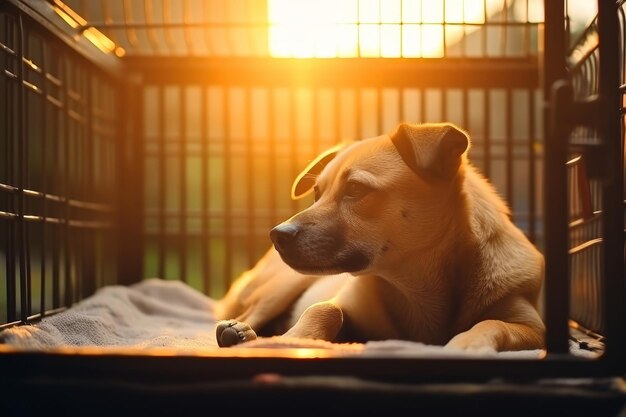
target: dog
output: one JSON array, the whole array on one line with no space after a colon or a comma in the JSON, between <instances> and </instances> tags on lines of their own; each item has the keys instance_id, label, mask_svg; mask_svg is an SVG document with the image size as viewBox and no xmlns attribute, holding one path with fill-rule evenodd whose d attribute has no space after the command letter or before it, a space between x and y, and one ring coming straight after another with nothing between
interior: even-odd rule
<instances>
[{"instance_id":1,"label":"dog","mask_svg":"<svg viewBox=\"0 0 626 417\"><path fill-rule=\"evenodd\" d=\"M296 178L291 195L297 197L312 191L316 195L312 205L270 231L273 246L255 266L237 279L216 308L217 318L216 336L219 346L232 346L266 335L278 334L337 342L400 339L472 351L500 351L543 348L545 327L538 310L538 300L543 278L543 256L512 222L508 207L489 182L468 162L469 136L454 124L414 124L402 123L392 133L340 145L320 155Z\"/></svg>"}]
</instances>

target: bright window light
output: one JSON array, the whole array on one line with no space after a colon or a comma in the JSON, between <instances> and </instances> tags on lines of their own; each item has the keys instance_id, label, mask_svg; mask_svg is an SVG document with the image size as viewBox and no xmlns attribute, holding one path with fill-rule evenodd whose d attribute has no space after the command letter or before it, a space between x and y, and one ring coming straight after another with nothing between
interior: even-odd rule
<instances>
[{"instance_id":1,"label":"bright window light","mask_svg":"<svg viewBox=\"0 0 626 417\"><path fill-rule=\"evenodd\" d=\"M468 34L478 29L485 21L485 17L502 9L502 0L377 0L268 0L269 34L269 49L271 56L297 58L370 57L415 57L436 58L445 56L444 45L452 45Z\"/></svg>"}]
</instances>

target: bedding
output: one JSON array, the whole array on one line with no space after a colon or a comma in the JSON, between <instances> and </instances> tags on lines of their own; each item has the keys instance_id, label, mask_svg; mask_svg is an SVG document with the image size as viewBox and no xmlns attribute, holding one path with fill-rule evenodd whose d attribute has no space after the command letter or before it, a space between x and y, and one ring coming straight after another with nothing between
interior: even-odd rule
<instances>
[{"instance_id":1,"label":"bedding","mask_svg":"<svg viewBox=\"0 0 626 417\"><path fill-rule=\"evenodd\" d=\"M96 293L62 312L45 318L36 324L17 326L0 332L0 343L27 350L43 350L71 346L125 347L141 349L168 348L182 353L218 349L215 334L216 319L213 314L214 300L180 281L168 281L152 278L130 286L109 286L99 289ZM334 343L318 340L290 338L283 336L265 337L237 346L253 348L310 348L329 349L362 356L463 356L492 356L500 358L538 358L544 352L537 350L496 353L492 352L472 353L444 349L440 346L425 345L421 343L397 340L371 341L363 344L355 343ZM594 355L590 352L578 349L572 343L572 350L583 355Z\"/></svg>"}]
</instances>

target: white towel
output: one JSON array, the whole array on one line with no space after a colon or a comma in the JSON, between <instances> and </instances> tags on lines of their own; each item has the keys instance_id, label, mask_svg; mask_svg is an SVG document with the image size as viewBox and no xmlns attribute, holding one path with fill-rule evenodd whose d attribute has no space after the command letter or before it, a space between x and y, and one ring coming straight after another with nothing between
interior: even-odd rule
<instances>
[{"instance_id":1,"label":"white towel","mask_svg":"<svg viewBox=\"0 0 626 417\"><path fill-rule=\"evenodd\" d=\"M215 320L212 312L213 301L180 281L167 281L156 279L150 279L131 286L108 286L97 291L94 295L83 300L65 311L45 318L37 324L14 327L0 333L0 342L28 349L42 349L69 346L95 346L148 348L153 347L165 347L187 349L200 349L216 346L215 334Z\"/></svg>"},{"instance_id":2,"label":"white towel","mask_svg":"<svg viewBox=\"0 0 626 417\"><path fill-rule=\"evenodd\" d=\"M213 314L213 306L215 301L180 281L168 281L157 279L149 279L130 286L110 286L99 289L94 295L83 300L65 311L45 318L39 323L14 327L0 332L0 343L8 344L21 349L36 350L73 346L124 347L143 349L165 347L185 353L218 348L215 337L215 318ZM364 356L443 357L461 357L539 358L543 352L539 350L494 353L490 352L470 353L444 349L440 346L425 345L421 343L396 340L372 341L364 344L352 343L339 344L318 340L302 339L277 336L268 338L261 338L239 346L253 348L303 348L330 349L349 354L359 354ZM594 354L577 349L573 344L572 351L588 356Z\"/></svg>"}]
</instances>

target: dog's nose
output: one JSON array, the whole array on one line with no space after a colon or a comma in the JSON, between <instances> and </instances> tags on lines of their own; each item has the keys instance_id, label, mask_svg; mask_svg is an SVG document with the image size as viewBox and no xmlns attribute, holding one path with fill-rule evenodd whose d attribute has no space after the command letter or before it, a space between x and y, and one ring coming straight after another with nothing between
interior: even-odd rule
<instances>
[{"instance_id":1,"label":"dog's nose","mask_svg":"<svg viewBox=\"0 0 626 417\"><path fill-rule=\"evenodd\" d=\"M283 223L273 228L270 232L270 237L275 247L279 251L284 250L292 243L299 231L298 226L292 223Z\"/></svg>"}]
</instances>

